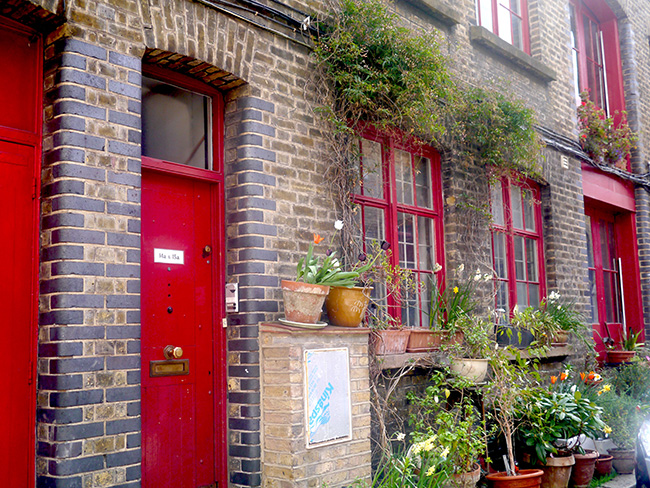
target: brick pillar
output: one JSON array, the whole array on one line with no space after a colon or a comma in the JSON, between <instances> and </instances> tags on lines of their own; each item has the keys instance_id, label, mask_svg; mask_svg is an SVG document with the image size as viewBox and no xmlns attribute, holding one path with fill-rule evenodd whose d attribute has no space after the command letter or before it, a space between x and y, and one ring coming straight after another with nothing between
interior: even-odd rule
<instances>
[{"instance_id":1,"label":"brick pillar","mask_svg":"<svg viewBox=\"0 0 650 488\"><path fill-rule=\"evenodd\" d=\"M271 314L278 314L278 304L272 294L280 287L277 273L271 268L278 260L278 253L265 241L277 237L277 226L269 223L276 208L276 202L269 198L269 188L276 187L276 178L265 171L265 165L275 162L276 154L268 148L276 130L267 120L275 113L275 104L250 96L233 99L227 106L226 127L226 154L228 235L228 281L239 283L240 313L229 315L228 344L230 481L241 486L260 486L261 478L259 331L258 323L271 318Z\"/></svg>"},{"instance_id":2,"label":"brick pillar","mask_svg":"<svg viewBox=\"0 0 650 488\"><path fill-rule=\"evenodd\" d=\"M40 304L37 487L56 487L139 486L140 472L140 331L139 318L140 296L140 59L71 38L59 40L46 48L46 126L44 146Z\"/></svg>"}]
</instances>

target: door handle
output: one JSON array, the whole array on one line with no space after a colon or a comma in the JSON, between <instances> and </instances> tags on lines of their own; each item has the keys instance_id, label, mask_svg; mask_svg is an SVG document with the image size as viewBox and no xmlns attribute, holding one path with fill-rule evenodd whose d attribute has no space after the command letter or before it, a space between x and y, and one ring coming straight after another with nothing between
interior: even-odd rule
<instances>
[{"instance_id":1,"label":"door handle","mask_svg":"<svg viewBox=\"0 0 650 488\"><path fill-rule=\"evenodd\" d=\"M181 347L177 347L170 345L168 345L164 347L163 352L164 357L169 360L174 359L178 359L182 357L183 353L183 351Z\"/></svg>"}]
</instances>

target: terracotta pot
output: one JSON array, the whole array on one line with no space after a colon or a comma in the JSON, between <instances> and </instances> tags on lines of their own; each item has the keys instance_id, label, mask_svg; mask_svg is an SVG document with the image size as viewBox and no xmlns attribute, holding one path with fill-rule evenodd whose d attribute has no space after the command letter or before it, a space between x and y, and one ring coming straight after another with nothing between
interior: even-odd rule
<instances>
[{"instance_id":1,"label":"terracotta pot","mask_svg":"<svg viewBox=\"0 0 650 488\"><path fill-rule=\"evenodd\" d=\"M613 457L612 463L614 468L618 474L633 474L635 467L635 453L634 449L620 449L608 449L609 454Z\"/></svg>"},{"instance_id":2,"label":"terracotta pot","mask_svg":"<svg viewBox=\"0 0 650 488\"><path fill-rule=\"evenodd\" d=\"M575 463L575 459L573 455L568 456L550 457L546 457L546 464L540 467L544 472L541 483L541 488L567 488L571 476L572 468Z\"/></svg>"},{"instance_id":3,"label":"terracotta pot","mask_svg":"<svg viewBox=\"0 0 650 488\"><path fill-rule=\"evenodd\" d=\"M610 474L612 469L612 464L613 456L609 455L600 454L596 462L595 467L595 471L598 476L606 476Z\"/></svg>"},{"instance_id":4,"label":"terracotta pot","mask_svg":"<svg viewBox=\"0 0 650 488\"><path fill-rule=\"evenodd\" d=\"M464 336L462 332L456 332L453 336L447 331L434 331L422 328L412 328L407 347L407 352L423 352L440 349L440 346L444 344L461 344Z\"/></svg>"},{"instance_id":5,"label":"terracotta pot","mask_svg":"<svg viewBox=\"0 0 650 488\"><path fill-rule=\"evenodd\" d=\"M455 474L445 482L444 481L443 488L471 488L475 487L480 479L481 473L481 468L477 463L475 469L471 472Z\"/></svg>"},{"instance_id":6,"label":"terracotta pot","mask_svg":"<svg viewBox=\"0 0 650 488\"><path fill-rule=\"evenodd\" d=\"M552 344L550 344L554 347L563 347L567 345L570 334L570 332L561 330L561 331L556 332L554 336L553 335Z\"/></svg>"},{"instance_id":7,"label":"terracotta pot","mask_svg":"<svg viewBox=\"0 0 650 488\"><path fill-rule=\"evenodd\" d=\"M284 300L285 318L290 321L304 323L316 323L320 318L324 301L329 291L329 286L282 280L281 285Z\"/></svg>"},{"instance_id":8,"label":"terracotta pot","mask_svg":"<svg viewBox=\"0 0 650 488\"><path fill-rule=\"evenodd\" d=\"M374 330L370 337L370 346L376 355L381 355L400 354L405 352L411 330L407 329L385 329L383 330Z\"/></svg>"},{"instance_id":9,"label":"terracotta pot","mask_svg":"<svg viewBox=\"0 0 650 488\"><path fill-rule=\"evenodd\" d=\"M513 476L509 476L504 472L489 474L486 477L493 488L536 488L540 487L543 471L539 469L523 469Z\"/></svg>"},{"instance_id":10,"label":"terracotta pot","mask_svg":"<svg viewBox=\"0 0 650 488\"><path fill-rule=\"evenodd\" d=\"M358 327L361 323L365 315L368 305L372 288L356 287L331 287L325 301L325 307L330 323L335 326L352 327Z\"/></svg>"},{"instance_id":11,"label":"terracotta pot","mask_svg":"<svg viewBox=\"0 0 650 488\"><path fill-rule=\"evenodd\" d=\"M608 350L606 359L608 364L619 364L628 362L634 357L636 353L635 351L617 350Z\"/></svg>"},{"instance_id":12,"label":"terracotta pot","mask_svg":"<svg viewBox=\"0 0 650 488\"><path fill-rule=\"evenodd\" d=\"M450 369L454 372L467 379L477 383L483 382L487 374L489 361L488 359L453 358L451 358Z\"/></svg>"},{"instance_id":13,"label":"terracotta pot","mask_svg":"<svg viewBox=\"0 0 650 488\"><path fill-rule=\"evenodd\" d=\"M593 477L595 468L595 464L598 457L598 452L594 450L588 450L585 455L574 453L575 460L575 464L571 475L570 486L577 488L587 488L589 485Z\"/></svg>"}]
</instances>

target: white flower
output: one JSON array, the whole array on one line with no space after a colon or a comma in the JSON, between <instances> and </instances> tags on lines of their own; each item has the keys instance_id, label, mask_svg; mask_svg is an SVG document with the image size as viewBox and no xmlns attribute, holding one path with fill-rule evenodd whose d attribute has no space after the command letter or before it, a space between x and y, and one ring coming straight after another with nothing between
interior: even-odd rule
<instances>
[{"instance_id":1,"label":"white flower","mask_svg":"<svg viewBox=\"0 0 650 488\"><path fill-rule=\"evenodd\" d=\"M336 220L334 224L335 229L338 230L342 230L344 226L344 225L343 221L339 220Z\"/></svg>"},{"instance_id":2,"label":"white flower","mask_svg":"<svg viewBox=\"0 0 650 488\"><path fill-rule=\"evenodd\" d=\"M398 434L397 432L396 438L398 441L402 441L404 440L406 436L405 433L403 433L399 432Z\"/></svg>"},{"instance_id":3,"label":"white flower","mask_svg":"<svg viewBox=\"0 0 650 488\"><path fill-rule=\"evenodd\" d=\"M483 280L486 281L486 282L491 280L492 278L493 277L489 274L487 273L483 275Z\"/></svg>"},{"instance_id":4,"label":"white flower","mask_svg":"<svg viewBox=\"0 0 650 488\"><path fill-rule=\"evenodd\" d=\"M443 269L442 265L436 262L434 267L433 268L433 272L436 273L437 273Z\"/></svg>"},{"instance_id":5,"label":"white flower","mask_svg":"<svg viewBox=\"0 0 650 488\"><path fill-rule=\"evenodd\" d=\"M473 278L473 279L475 282L479 281L482 277L482 275L480 269L477 269L475 274Z\"/></svg>"},{"instance_id":6,"label":"white flower","mask_svg":"<svg viewBox=\"0 0 650 488\"><path fill-rule=\"evenodd\" d=\"M464 264L460 264L458 268L458 272L461 273L464 271Z\"/></svg>"},{"instance_id":7,"label":"white flower","mask_svg":"<svg viewBox=\"0 0 650 488\"><path fill-rule=\"evenodd\" d=\"M561 295L556 291L552 291L549 295L548 297L548 301L550 302L554 302L560 299Z\"/></svg>"}]
</instances>

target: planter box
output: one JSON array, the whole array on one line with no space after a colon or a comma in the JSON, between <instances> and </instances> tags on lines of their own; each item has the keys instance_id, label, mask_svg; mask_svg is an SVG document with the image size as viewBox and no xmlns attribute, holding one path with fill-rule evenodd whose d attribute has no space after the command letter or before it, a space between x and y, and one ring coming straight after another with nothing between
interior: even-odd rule
<instances>
[{"instance_id":1,"label":"planter box","mask_svg":"<svg viewBox=\"0 0 650 488\"><path fill-rule=\"evenodd\" d=\"M422 329L414 328L416 329L410 329L411 333L408 342L406 351L414 353L419 352L423 352L435 350L439 350L441 345L446 344L460 344L463 340L463 332L456 332L453 336L447 331L434 331L422 328Z\"/></svg>"},{"instance_id":2,"label":"planter box","mask_svg":"<svg viewBox=\"0 0 650 488\"><path fill-rule=\"evenodd\" d=\"M371 333L370 340L370 346L372 351L377 355L383 355L400 354L405 353L411 330L407 329L386 329L384 330L375 330Z\"/></svg>"}]
</instances>

